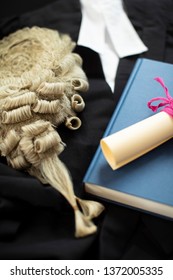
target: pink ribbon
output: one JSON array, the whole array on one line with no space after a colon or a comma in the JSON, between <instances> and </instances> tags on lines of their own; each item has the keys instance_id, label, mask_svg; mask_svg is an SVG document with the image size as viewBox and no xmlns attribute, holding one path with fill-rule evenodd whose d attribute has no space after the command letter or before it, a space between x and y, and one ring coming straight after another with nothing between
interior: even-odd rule
<instances>
[{"instance_id":1,"label":"pink ribbon","mask_svg":"<svg viewBox=\"0 0 173 280\"><path fill-rule=\"evenodd\" d=\"M165 106L165 108L161 111L164 111L169 114L169 115L173 117L173 99L170 95L168 89L165 85L163 80L159 77L156 77L155 80L160 83L164 90L166 95L166 99L165 97L160 97L152 98L147 104L150 109L152 109L153 112L156 112L160 107ZM157 105L155 106L150 104L153 102L157 101L159 100L164 102L161 102Z\"/></svg>"}]
</instances>

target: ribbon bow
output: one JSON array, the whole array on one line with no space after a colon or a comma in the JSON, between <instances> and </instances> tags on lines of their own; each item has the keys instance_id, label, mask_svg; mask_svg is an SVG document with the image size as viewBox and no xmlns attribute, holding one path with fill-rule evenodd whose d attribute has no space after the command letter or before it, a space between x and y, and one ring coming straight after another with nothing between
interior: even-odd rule
<instances>
[{"instance_id":1,"label":"ribbon bow","mask_svg":"<svg viewBox=\"0 0 173 280\"><path fill-rule=\"evenodd\" d=\"M165 108L161 111L164 111L169 114L169 115L173 117L173 99L170 95L168 89L165 85L163 80L159 77L156 77L155 80L160 83L164 90L166 95L166 97L160 97L152 98L147 104L150 109L152 109L153 112L156 112L160 107L165 106ZM160 102L157 106L151 105L152 102L157 101L160 100L164 102Z\"/></svg>"}]
</instances>

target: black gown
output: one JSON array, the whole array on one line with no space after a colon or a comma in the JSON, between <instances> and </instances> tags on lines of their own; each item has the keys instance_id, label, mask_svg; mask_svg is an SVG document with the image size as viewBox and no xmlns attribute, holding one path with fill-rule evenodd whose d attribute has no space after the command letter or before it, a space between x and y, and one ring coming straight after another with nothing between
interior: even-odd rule
<instances>
[{"instance_id":1,"label":"black gown","mask_svg":"<svg viewBox=\"0 0 173 280\"><path fill-rule=\"evenodd\" d=\"M108 259L173 259L173 222L108 202L103 202L106 208L103 214L94 221L98 227L97 233L84 238L75 239L74 234L74 218L72 209L61 195L51 187L42 185L39 181L23 171L16 171L7 165L5 158L0 157L0 259ZM137 58L142 57L173 63L173 1L169 0L124 0L125 9L134 27L149 50L145 53L124 58L120 60L116 77L114 95L105 81L100 60L97 53L88 48L77 46L75 52L79 53L83 59L83 68L89 80L90 87L87 93L82 94L86 104L86 109L79 114L83 125L78 131L70 131L62 125L58 130L67 147L61 155L61 159L69 169L73 180L75 192L78 196L88 199L92 198L84 191L82 180L107 125L112 113L115 108ZM28 4L25 0L21 6L20 1L13 1L13 5L5 1L4 7L0 12L0 38L5 36L25 26L38 26L56 29L61 32L70 34L73 40L77 42L81 20L81 8L78 0L65 0L49 1L44 0Z\"/></svg>"}]
</instances>

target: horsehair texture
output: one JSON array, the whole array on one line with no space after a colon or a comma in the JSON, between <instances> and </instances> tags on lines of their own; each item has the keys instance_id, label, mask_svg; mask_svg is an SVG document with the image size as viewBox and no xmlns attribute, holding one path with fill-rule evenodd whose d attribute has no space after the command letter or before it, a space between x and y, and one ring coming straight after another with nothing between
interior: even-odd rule
<instances>
[{"instance_id":1,"label":"horsehair texture","mask_svg":"<svg viewBox=\"0 0 173 280\"><path fill-rule=\"evenodd\" d=\"M31 28L23 28L3 38L0 42L0 148L1 156L5 156L9 165L17 169L25 169L33 176L37 177L43 184L49 184L60 192L67 200L74 210L75 224L75 236L80 237L94 233L97 229L92 219L100 214L104 208L100 203L93 201L83 200L75 196L72 181L69 173L64 163L60 160L58 156L64 149L65 145L62 140L56 129L60 124L64 123L67 128L74 130L78 129L81 125L81 121L76 113L83 111L85 104L80 93L88 91L88 83L87 78L82 68L82 60L80 56L73 52L75 44L67 34L61 34L55 30L35 26Z\"/></svg>"}]
</instances>

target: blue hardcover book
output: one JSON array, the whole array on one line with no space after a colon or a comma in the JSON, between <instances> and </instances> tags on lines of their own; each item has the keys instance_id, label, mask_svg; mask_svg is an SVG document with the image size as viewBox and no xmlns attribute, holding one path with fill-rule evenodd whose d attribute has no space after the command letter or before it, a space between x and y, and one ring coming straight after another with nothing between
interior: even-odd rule
<instances>
[{"instance_id":1,"label":"blue hardcover book","mask_svg":"<svg viewBox=\"0 0 173 280\"><path fill-rule=\"evenodd\" d=\"M112 170L105 158L99 146L88 169L84 178L84 184L86 192L104 199L107 199L116 203L144 211L171 218L173 218L173 181L172 177L173 171L173 139L169 140L151 151L116 170ZM169 94L173 96L173 65L168 63L161 62L148 59L138 59L123 92L118 105L115 110L104 134L103 138L153 115L154 114L147 106L148 101L155 97L161 96L166 97L163 88L153 79L160 76L164 81L169 90Z\"/></svg>"}]
</instances>

